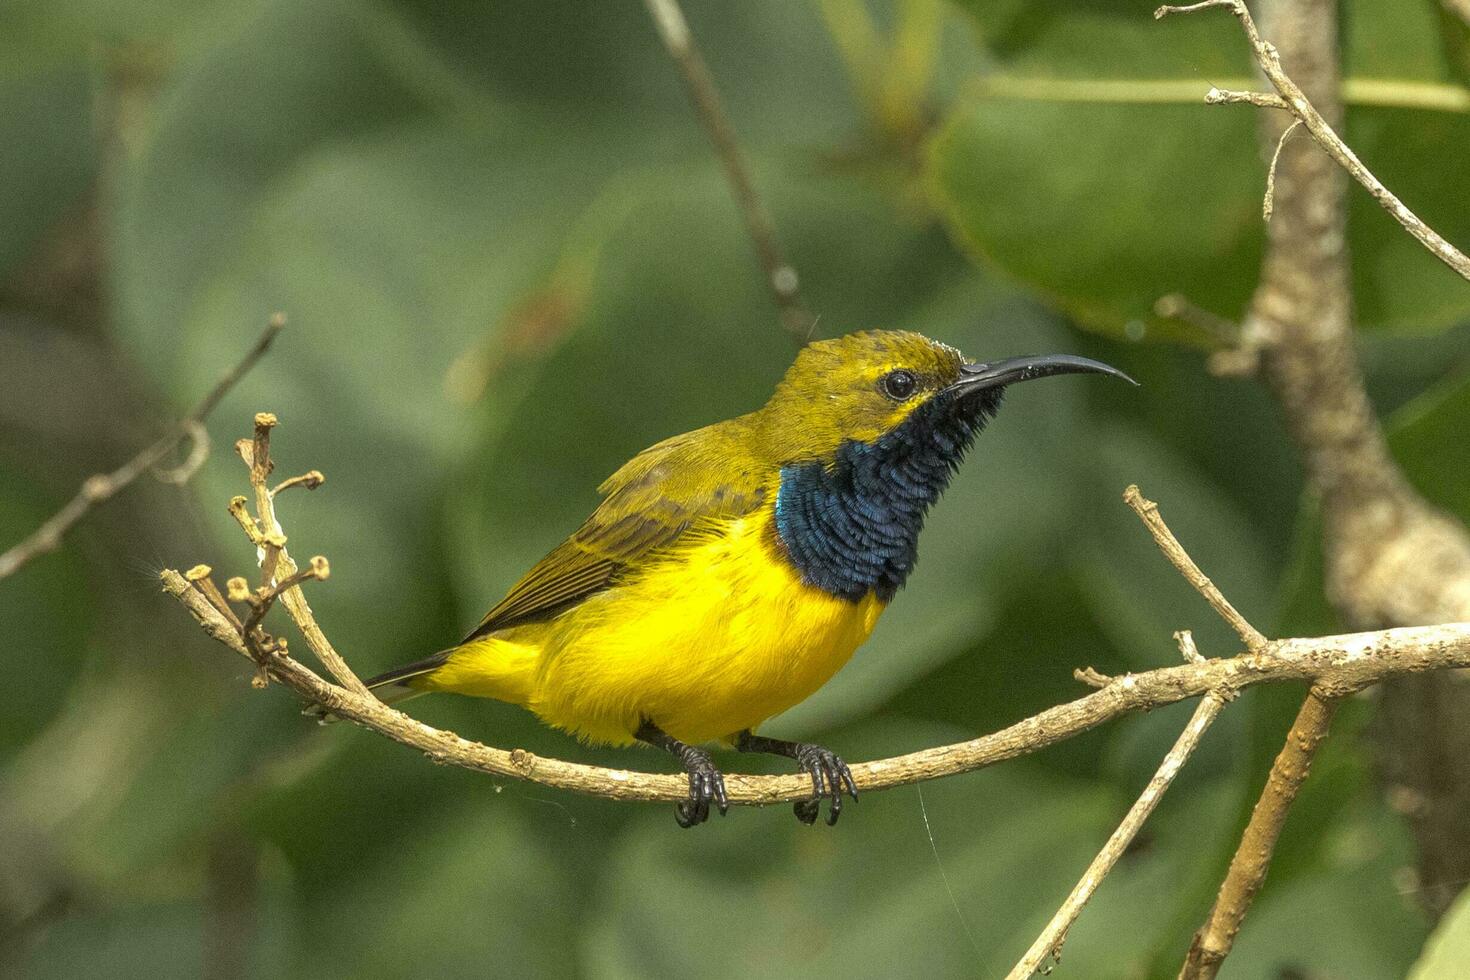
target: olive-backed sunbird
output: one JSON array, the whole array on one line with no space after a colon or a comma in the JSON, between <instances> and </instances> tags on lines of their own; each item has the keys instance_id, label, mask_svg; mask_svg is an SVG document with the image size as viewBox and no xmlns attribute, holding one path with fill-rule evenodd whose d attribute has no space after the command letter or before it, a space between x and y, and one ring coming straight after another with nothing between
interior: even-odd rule
<instances>
[{"instance_id":1,"label":"olive-backed sunbird","mask_svg":"<svg viewBox=\"0 0 1470 980\"><path fill-rule=\"evenodd\" d=\"M955 349L908 331L868 331L805 345L764 408L665 440L638 454L599 486L604 499L582 526L525 574L457 646L371 679L368 684L389 703L423 692L449 691L522 705L551 725L596 743L645 743L675 754L689 774L689 798L677 805L676 818L686 828L707 820L712 802L723 815L728 805L722 777L703 745L716 741L742 751L790 757L812 779L813 797L794 804L798 819L813 824L823 798L830 800L828 824L839 818L844 793L857 796L847 764L825 747L756 735L760 723L808 698L850 659L915 567L917 539L926 516L1011 384L1058 374L1092 372L1133 380L1107 364L1071 355L1030 356L970 363Z\"/></svg>"}]
</instances>

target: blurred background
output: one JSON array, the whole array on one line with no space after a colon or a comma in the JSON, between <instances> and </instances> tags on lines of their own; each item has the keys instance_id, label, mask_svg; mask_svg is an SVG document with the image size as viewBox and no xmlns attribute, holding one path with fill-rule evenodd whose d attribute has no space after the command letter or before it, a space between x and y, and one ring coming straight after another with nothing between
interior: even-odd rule
<instances>
[{"instance_id":1,"label":"blurred background","mask_svg":"<svg viewBox=\"0 0 1470 980\"><path fill-rule=\"evenodd\" d=\"M836 829L800 827L784 805L678 831L669 806L608 803L432 765L400 746L348 726L315 727L283 689L252 690L249 665L210 642L157 586L156 570L210 562L221 581L255 564L223 504L247 485L230 447L258 410L275 411L278 474L324 470L326 487L280 498L296 555L326 554L334 573L309 596L327 632L363 677L447 645L593 507L597 482L645 444L759 406L792 357L727 185L641 3L393 0L7 0L0 8L0 549L22 538L92 473L121 463L197 399L282 309L291 322L270 355L211 416L212 458L187 488L144 479L0 587L0 838L0 971L30 977L850 976L999 975L1024 951L1148 777L1188 717L1188 705L1126 719L1031 757L938 783L866 795ZM929 522L918 570L869 643L829 687L767 728L864 760L972 737L1083 693L1071 669L1142 670L1178 662L1171 631L1192 627L1207 655L1234 653L1231 636L1160 557L1119 494L1137 481L1236 606L1273 636L1337 630L1322 593L1316 524L1275 408L1259 382L1213 378L1204 363L1230 331L1156 316L1155 300L1176 292L1228 322L1241 314L1258 275L1265 166L1252 108L1204 108L1205 87L1252 87L1246 45L1226 13L1152 21L1148 4L1107 0L756 0L689 3L687 11L823 337L876 326L916 329L978 357L1063 350L1108 359L1144 386L1060 382L1017 389ZM1374 699L1360 696L1340 715L1225 974L1236 977L1402 977L1429 936L1406 826L1375 778ZM1071 932L1060 976L1171 977L1208 905L1301 692L1254 689L1224 714L1134 847ZM1470 292L1354 188L1350 243L1368 384L1406 470L1430 500L1470 519ZM1431 0L1348 0L1343 7L1349 141L1390 186L1451 241L1470 242L1466 28ZM444 697L414 702L417 717L490 744L613 766L670 769L662 756L584 747L501 704Z\"/></svg>"}]
</instances>

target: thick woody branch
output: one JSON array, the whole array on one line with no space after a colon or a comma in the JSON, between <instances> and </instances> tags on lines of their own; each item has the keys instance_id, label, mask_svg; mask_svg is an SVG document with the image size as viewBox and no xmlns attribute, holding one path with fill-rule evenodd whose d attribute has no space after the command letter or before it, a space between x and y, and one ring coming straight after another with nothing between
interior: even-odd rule
<instances>
[{"instance_id":1,"label":"thick woody branch","mask_svg":"<svg viewBox=\"0 0 1470 980\"><path fill-rule=\"evenodd\" d=\"M1309 773L1317 751L1326 737L1341 698L1321 696L1314 690L1305 700L1270 771L1265 788L1255 806L1206 924L1196 935L1179 976L1181 980L1213 980L1232 947L1247 912L1266 877L1276 846L1290 809Z\"/></svg>"},{"instance_id":2,"label":"thick woody branch","mask_svg":"<svg viewBox=\"0 0 1470 980\"><path fill-rule=\"evenodd\" d=\"M1231 693L1264 683L1306 682L1337 693L1354 691L1395 675L1470 666L1470 622L1326 637L1268 641L1259 652L1116 677L1101 690L1035 715L991 735L895 757L855 764L851 768L860 790L877 790L964 773L1037 751L1129 713L1149 710L1218 691ZM271 677L336 717L352 721L446 764L609 799L675 802L688 797L686 776L644 773L577 764L484 745L423 724L375 699L328 682L294 659L276 657L266 662ZM234 626L178 572L166 569L161 575L164 591L180 600L210 636L241 655L254 659ZM765 776L729 774L725 781L731 803L761 805L810 798L811 782L805 775Z\"/></svg>"},{"instance_id":3,"label":"thick woody branch","mask_svg":"<svg viewBox=\"0 0 1470 980\"><path fill-rule=\"evenodd\" d=\"M1230 10L1239 20L1262 71L1280 95L1281 104L1254 97L1255 93L1218 93L1242 98L1217 98L1217 102L1240 101L1287 110L1299 119L1328 154L1370 193L1388 213L1435 256L1466 279L1470 279L1470 259L1426 224L1371 173L1296 84L1283 70L1276 48L1263 40L1243 0L1205 0L1188 6L1160 6L1155 12L1155 18L1217 7Z\"/></svg>"},{"instance_id":4,"label":"thick woody branch","mask_svg":"<svg viewBox=\"0 0 1470 980\"><path fill-rule=\"evenodd\" d=\"M720 159L780 315L781 324L799 346L807 341L815 322L800 300L798 273L787 260L778 243L773 222L750 177L732 124L721 103L719 96L677 0L644 0L661 40L677 65L691 101Z\"/></svg>"},{"instance_id":5,"label":"thick woody branch","mask_svg":"<svg viewBox=\"0 0 1470 980\"><path fill-rule=\"evenodd\" d=\"M0 579L6 578L35 557L57 550L65 534L99 505L107 501L163 461L184 438L191 438L191 454L182 465L158 474L167 482L181 484L189 479L202 463L208 451L208 440L202 422L231 388L260 360L285 324L285 316L279 313L272 316L265 330L245 356L221 378L201 401L162 436L114 471L89 477L71 500L30 535L0 555Z\"/></svg>"}]
</instances>

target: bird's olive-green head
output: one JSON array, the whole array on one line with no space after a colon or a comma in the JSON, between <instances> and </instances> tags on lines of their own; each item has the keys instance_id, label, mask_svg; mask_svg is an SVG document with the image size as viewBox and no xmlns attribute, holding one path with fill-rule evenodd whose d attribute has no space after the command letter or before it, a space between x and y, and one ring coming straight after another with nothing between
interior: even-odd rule
<instances>
[{"instance_id":1,"label":"bird's olive-green head","mask_svg":"<svg viewBox=\"0 0 1470 980\"><path fill-rule=\"evenodd\" d=\"M757 418L763 449L781 467L774 523L786 557L801 571L805 582L853 602L871 593L888 602L916 563L917 538L929 507L937 500L983 425L998 409L1003 391L1010 384L1063 373L1102 373L1132 381L1120 371L1100 362L1069 355L1030 356L972 363L951 347L907 331L869 331L806 346Z\"/></svg>"},{"instance_id":2,"label":"bird's olive-green head","mask_svg":"<svg viewBox=\"0 0 1470 980\"><path fill-rule=\"evenodd\" d=\"M831 459L843 443L869 444L907 424L941 424L950 416L968 428L981 426L998 408L1003 390L1008 384L1061 373L1096 372L1127 378L1120 371L1099 362L1069 355L1022 357L984 363L970 362L956 349L912 331L871 330L811 343L802 349L760 415L767 444L786 461Z\"/></svg>"}]
</instances>

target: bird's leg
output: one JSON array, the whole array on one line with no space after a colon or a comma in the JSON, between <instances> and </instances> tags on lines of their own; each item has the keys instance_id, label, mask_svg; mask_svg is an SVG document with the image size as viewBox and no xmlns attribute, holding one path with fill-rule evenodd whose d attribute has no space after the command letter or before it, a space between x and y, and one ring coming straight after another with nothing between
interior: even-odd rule
<instances>
[{"instance_id":1,"label":"bird's leg","mask_svg":"<svg viewBox=\"0 0 1470 980\"><path fill-rule=\"evenodd\" d=\"M838 756L824 747L811 743L786 741L759 736L746 729L735 737L734 744L737 751L779 755L796 760L801 771L810 775L813 786L813 799L794 802L793 809L796 816L804 824L813 824L819 815L821 799L827 798L831 801L827 822L829 826L836 824L842 809L842 794L849 793L855 802L858 798L857 789L848 765Z\"/></svg>"},{"instance_id":2,"label":"bird's leg","mask_svg":"<svg viewBox=\"0 0 1470 980\"><path fill-rule=\"evenodd\" d=\"M676 820L681 827L688 828L704 822L708 818L711 802L715 803L722 817L728 810L728 800L722 774L716 769L708 752L700 748L686 744L668 735L651 722L645 720L634 734L638 740L671 753L677 757L689 775L689 799L676 806Z\"/></svg>"}]
</instances>

